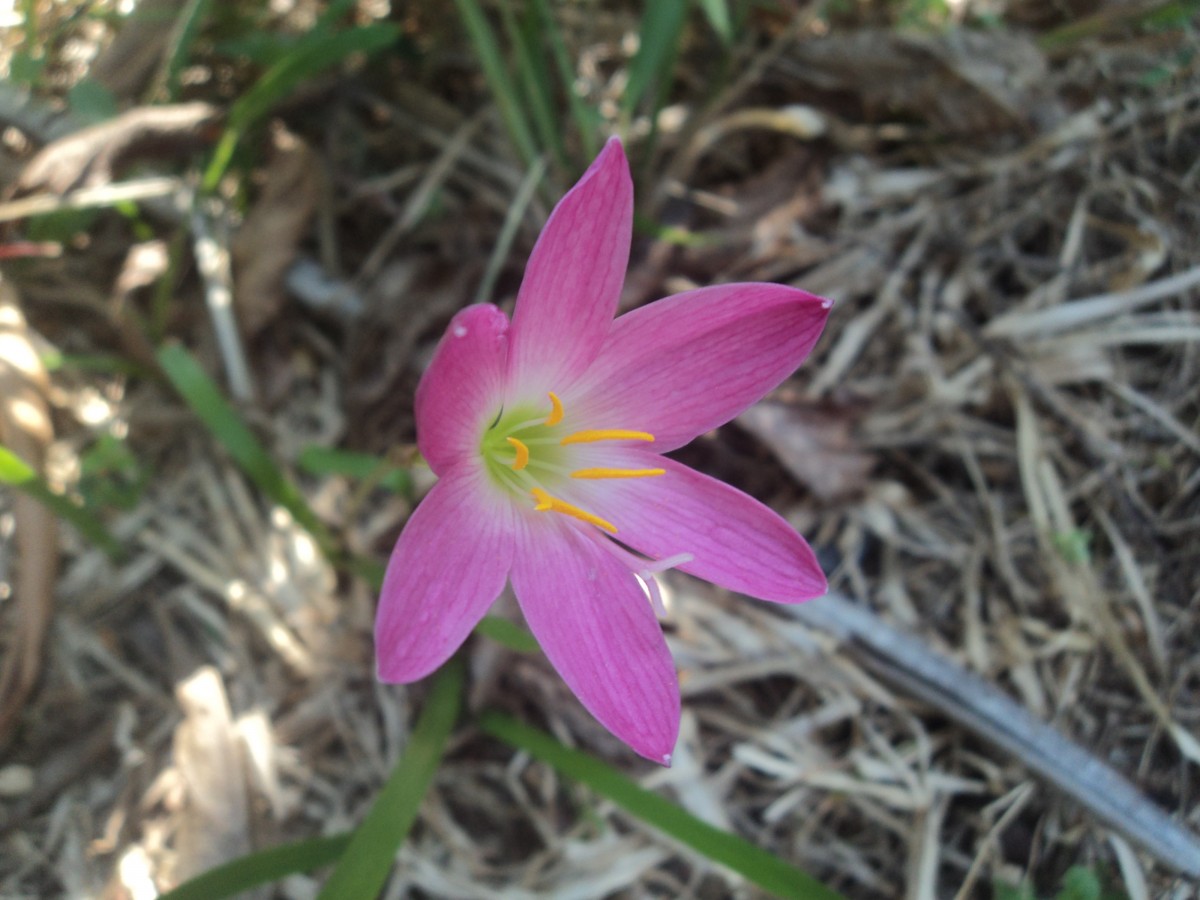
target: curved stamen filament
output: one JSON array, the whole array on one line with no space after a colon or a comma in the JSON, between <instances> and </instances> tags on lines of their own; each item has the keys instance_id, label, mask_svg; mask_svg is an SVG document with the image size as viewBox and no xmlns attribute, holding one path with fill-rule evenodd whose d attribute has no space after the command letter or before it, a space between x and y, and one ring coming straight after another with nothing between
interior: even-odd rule
<instances>
[{"instance_id":1,"label":"curved stamen filament","mask_svg":"<svg viewBox=\"0 0 1200 900\"><path fill-rule=\"evenodd\" d=\"M564 414L564 408L558 396L553 392L549 392L548 395L552 405L552 410L545 420L544 425L549 426L553 426L562 421Z\"/></svg>"},{"instance_id":2,"label":"curved stamen filament","mask_svg":"<svg viewBox=\"0 0 1200 900\"><path fill-rule=\"evenodd\" d=\"M581 443L588 443L612 440L628 440L654 442L654 436L648 432L614 429L599 429L597 430L584 430L568 435L560 440L560 445L564 446Z\"/></svg>"},{"instance_id":3,"label":"curved stamen filament","mask_svg":"<svg viewBox=\"0 0 1200 900\"><path fill-rule=\"evenodd\" d=\"M592 480L597 479L624 478L635 478L659 476L665 474L666 470L661 468L639 469L597 468L588 468L571 472L571 478Z\"/></svg>"},{"instance_id":4,"label":"curved stamen filament","mask_svg":"<svg viewBox=\"0 0 1200 900\"><path fill-rule=\"evenodd\" d=\"M609 522L584 510L552 496L542 489L535 487L532 491L532 495L538 502L535 508L536 511L551 511L561 513L598 527L612 534L618 533L616 527Z\"/></svg>"},{"instance_id":5,"label":"curved stamen filament","mask_svg":"<svg viewBox=\"0 0 1200 900\"><path fill-rule=\"evenodd\" d=\"M510 436L505 439L514 449L516 455L514 461L510 464L514 470L519 471L523 469L528 465L530 457L530 451L526 444L518 439Z\"/></svg>"}]
</instances>

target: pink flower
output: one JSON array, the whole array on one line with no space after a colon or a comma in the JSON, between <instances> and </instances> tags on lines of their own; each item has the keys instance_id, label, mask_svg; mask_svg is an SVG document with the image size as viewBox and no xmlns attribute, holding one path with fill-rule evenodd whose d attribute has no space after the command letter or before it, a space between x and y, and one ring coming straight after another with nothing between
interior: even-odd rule
<instances>
[{"instance_id":1,"label":"pink flower","mask_svg":"<svg viewBox=\"0 0 1200 900\"><path fill-rule=\"evenodd\" d=\"M629 255L633 202L632 183L621 143L612 138L582 178L555 208L530 257L511 320L493 305L472 305L455 316L415 394L419 449L440 479L407 522L388 564L375 626L379 677L386 682L413 682L437 668L459 647L509 581L531 630L571 690L602 724L644 757L668 765L679 727L680 695L673 663L656 617L654 572L669 566L763 600L794 603L824 594L827 583L809 546L779 515L743 493L662 456L732 418L782 382L809 353L823 329L832 302L786 286L757 283L729 284L680 293L614 318Z\"/></svg>"}]
</instances>

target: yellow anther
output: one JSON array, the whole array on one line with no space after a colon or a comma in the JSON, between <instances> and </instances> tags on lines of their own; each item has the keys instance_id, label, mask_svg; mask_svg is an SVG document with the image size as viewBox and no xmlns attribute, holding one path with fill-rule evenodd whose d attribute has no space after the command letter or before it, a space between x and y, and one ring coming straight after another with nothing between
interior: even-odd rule
<instances>
[{"instance_id":1,"label":"yellow anther","mask_svg":"<svg viewBox=\"0 0 1200 900\"><path fill-rule=\"evenodd\" d=\"M548 395L552 405L552 410L544 422L545 426L553 426L559 423L563 419L564 413L563 405L557 395L553 392L549 392Z\"/></svg>"},{"instance_id":2,"label":"yellow anther","mask_svg":"<svg viewBox=\"0 0 1200 900\"><path fill-rule=\"evenodd\" d=\"M580 479L638 478L664 475L666 470L661 468L641 469L595 468L588 468L572 472L570 477Z\"/></svg>"},{"instance_id":3,"label":"yellow anther","mask_svg":"<svg viewBox=\"0 0 1200 900\"><path fill-rule=\"evenodd\" d=\"M532 488L532 495L538 502L535 508L536 511L551 511L561 513L596 526L613 534L617 533L616 527L609 522L582 509L551 496L540 488Z\"/></svg>"},{"instance_id":4,"label":"yellow anther","mask_svg":"<svg viewBox=\"0 0 1200 900\"><path fill-rule=\"evenodd\" d=\"M585 443L613 440L629 440L650 442L654 441L654 436L647 432L613 429L603 429L599 430L587 430L576 432L565 437L560 441L560 445L564 446L572 444Z\"/></svg>"},{"instance_id":5,"label":"yellow anther","mask_svg":"<svg viewBox=\"0 0 1200 900\"><path fill-rule=\"evenodd\" d=\"M514 448L516 455L515 459L511 465L512 468L517 471L523 470L528 464L530 456L530 452L526 444L516 438L510 436L506 438L507 442Z\"/></svg>"}]
</instances>

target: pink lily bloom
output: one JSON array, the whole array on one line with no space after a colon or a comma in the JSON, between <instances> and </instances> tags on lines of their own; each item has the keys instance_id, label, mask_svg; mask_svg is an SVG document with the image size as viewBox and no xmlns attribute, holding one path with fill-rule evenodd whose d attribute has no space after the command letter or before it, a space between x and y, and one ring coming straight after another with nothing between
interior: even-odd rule
<instances>
[{"instance_id":1,"label":"pink lily bloom","mask_svg":"<svg viewBox=\"0 0 1200 900\"><path fill-rule=\"evenodd\" d=\"M614 318L629 257L634 191L622 144L612 138L578 183L558 203L533 249L511 319L493 304L474 305L455 315L416 391L415 409L419 448L439 480L408 521L389 559L375 629L379 678L385 682L410 683L437 669L459 647L509 581L528 625L554 667L587 709L616 736L652 761L669 765L679 728L680 696L677 675L654 609L661 606L653 573L670 567L768 602L795 603L824 594L828 586L810 547L779 515L740 491L662 456L734 417L783 381L810 354L833 303L790 287L761 283L728 284L680 293Z\"/></svg>"}]
</instances>

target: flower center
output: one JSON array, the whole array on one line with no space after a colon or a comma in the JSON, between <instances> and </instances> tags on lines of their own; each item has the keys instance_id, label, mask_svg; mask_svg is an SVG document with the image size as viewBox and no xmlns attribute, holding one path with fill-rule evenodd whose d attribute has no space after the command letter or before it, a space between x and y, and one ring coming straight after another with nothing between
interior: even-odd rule
<instances>
[{"instance_id":1,"label":"flower center","mask_svg":"<svg viewBox=\"0 0 1200 900\"><path fill-rule=\"evenodd\" d=\"M654 436L646 432L621 429L591 429L569 432L562 424L566 412L557 394L549 393L550 410L529 406L518 406L501 412L482 438L480 449L489 475L496 484L513 494L532 497L534 511L560 513L614 534L618 531L613 524L551 493L547 488L569 487L571 479L594 480L655 477L666 473L662 468L631 469L601 466L579 466L579 446L612 441L654 442Z\"/></svg>"}]
</instances>

